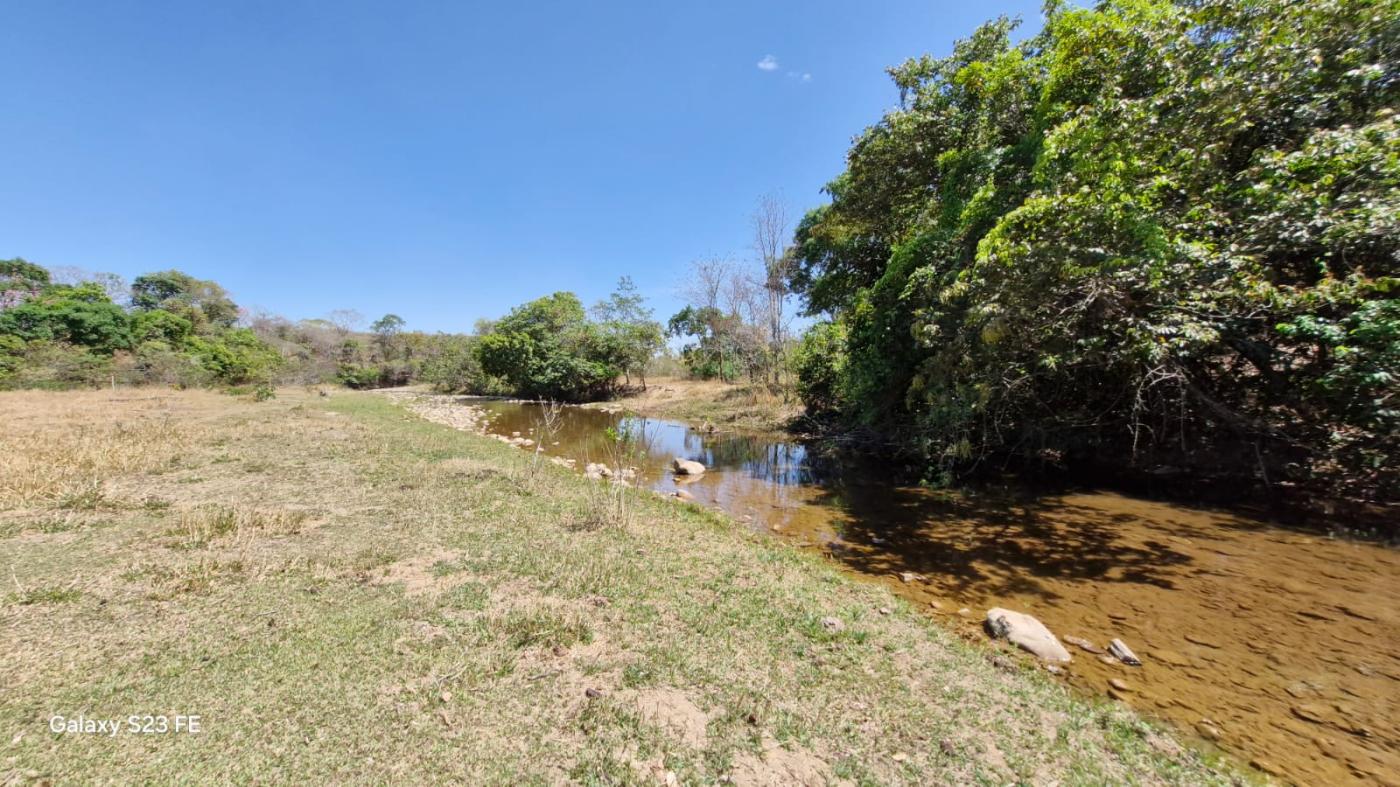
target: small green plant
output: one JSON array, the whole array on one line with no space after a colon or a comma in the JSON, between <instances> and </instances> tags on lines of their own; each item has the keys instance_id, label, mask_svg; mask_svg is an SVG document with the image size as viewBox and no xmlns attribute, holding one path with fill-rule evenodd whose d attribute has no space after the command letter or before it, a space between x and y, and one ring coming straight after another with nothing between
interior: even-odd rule
<instances>
[{"instance_id":1,"label":"small green plant","mask_svg":"<svg viewBox=\"0 0 1400 787\"><path fill-rule=\"evenodd\" d=\"M259 402L263 402L276 398L276 391L270 382L261 382L254 387L252 396L254 401Z\"/></svg>"},{"instance_id":2,"label":"small green plant","mask_svg":"<svg viewBox=\"0 0 1400 787\"><path fill-rule=\"evenodd\" d=\"M530 610L513 613L501 620L499 626L511 646L518 649L537 646L542 648L567 647L580 642L585 643L592 642L592 630L582 621L545 610Z\"/></svg>"},{"instance_id":3,"label":"small green plant","mask_svg":"<svg viewBox=\"0 0 1400 787\"><path fill-rule=\"evenodd\" d=\"M356 574L366 575L376 570L393 563L399 559L398 555L382 547L369 547L362 549L346 561L347 568Z\"/></svg>"},{"instance_id":4,"label":"small green plant","mask_svg":"<svg viewBox=\"0 0 1400 787\"><path fill-rule=\"evenodd\" d=\"M174 566L152 565L141 565L133 567L120 576L124 581L148 583L152 589L149 597L155 599L166 599L185 594L201 595L212 591L218 582L240 578L247 570L247 565L242 560L222 561L202 558L195 562Z\"/></svg>"},{"instance_id":5,"label":"small green plant","mask_svg":"<svg viewBox=\"0 0 1400 787\"><path fill-rule=\"evenodd\" d=\"M35 524L33 528L39 532L47 534L52 534L70 531L79 527L83 523L70 517L58 519L43 520Z\"/></svg>"},{"instance_id":6,"label":"small green plant","mask_svg":"<svg viewBox=\"0 0 1400 787\"><path fill-rule=\"evenodd\" d=\"M657 682L656 670L649 666L634 663L624 666L622 673L622 685L626 688L636 688L651 685Z\"/></svg>"},{"instance_id":7,"label":"small green plant","mask_svg":"<svg viewBox=\"0 0 1400 787\"><path fill-rule=\"evenodd\" d=\"M53 586L27 589L11 594L10 598L15 603L21 605L49 604L68 603L78 600L82 594L81 590L71 587Z\"/></svg>"}]
</instances>

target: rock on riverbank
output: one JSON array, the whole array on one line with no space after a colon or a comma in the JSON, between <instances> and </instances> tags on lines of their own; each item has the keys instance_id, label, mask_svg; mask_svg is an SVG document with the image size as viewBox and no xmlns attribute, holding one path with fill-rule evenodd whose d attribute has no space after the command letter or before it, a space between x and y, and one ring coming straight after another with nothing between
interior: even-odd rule
<instances>
[{"instance_id":1,"label":"rock on riverbank","mask_svg":"<svg viewBox=\"0 0 1400 787\"><path fill-rule=\"evenodd\" d=\"M1044 660L1054 662L1068 662L1072 659L1069 653L1050 630L1037 619L1029 615L1000 608L992 608L986 614L986 625L993 637L1006 639L1012 643Z\"/></svg>"}]
</instances>

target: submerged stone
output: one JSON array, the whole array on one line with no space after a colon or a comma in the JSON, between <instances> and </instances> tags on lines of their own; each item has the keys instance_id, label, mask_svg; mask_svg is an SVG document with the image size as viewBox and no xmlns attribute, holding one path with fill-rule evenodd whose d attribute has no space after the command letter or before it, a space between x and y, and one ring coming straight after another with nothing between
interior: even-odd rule
<instances>
[{"instance_id":1,"label":"submerged stone","mask_svg":"<svg viewBox=\"0 0 1400 787\"><path fill-rule=\"evenodd\" d=\"M1123 663L1132 666L1141 666L1142 662L1130 648L1120 639L1115 638L1110 642L1109 649L1109 653L1114 657Z\"/></svg>"}]
</instances>

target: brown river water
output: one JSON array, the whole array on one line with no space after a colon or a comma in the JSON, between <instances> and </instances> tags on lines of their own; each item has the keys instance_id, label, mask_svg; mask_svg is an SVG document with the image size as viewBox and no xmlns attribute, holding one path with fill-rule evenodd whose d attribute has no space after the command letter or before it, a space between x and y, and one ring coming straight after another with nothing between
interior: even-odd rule
<instances>
[{"instance_id":1,"label":"brown river water","mask_svg":"<svg viewBox=\"0 0 1400 787\"><path fill-rule=\"evenodd\" d=\"M564 408L554 433L541 435L542 408L530 403L466 400L488 411L487 432L541 438L545 453L585 462L606 461L606 429L640 435L648 454L637 462L642 484L664 492L679 488L668 464L676 456L703 462L710 470L683 486L701 504L719 507L753 528L821 552L851 571L882 582L967 639L986 641L981 625L987 608L999 606L1033 614L1063 639L1068 634L1103 648L1115 636L1128 644L1144 663L1134 668L1066 643L1075 659L1057 676L1084 694L1110 698L1174 726L1182 737L1222 751L1283 781L1309 785L1368 784L1400 785L1400 551L1281 527L1236 514L1097 491L1038 493L1016 485L949 492L895 485L878 467L817 457L783 435L706 434L679 423L584 408Z\"/></svg>"}]
</instances>

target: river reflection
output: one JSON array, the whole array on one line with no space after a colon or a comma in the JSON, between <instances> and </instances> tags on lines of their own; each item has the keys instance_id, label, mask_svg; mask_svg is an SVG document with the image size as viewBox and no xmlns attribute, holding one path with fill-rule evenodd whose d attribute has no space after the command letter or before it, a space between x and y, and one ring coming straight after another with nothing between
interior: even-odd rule
<instances>
[{"instance_id":1,"label":"river reflection","mask_svg":"<svg viewBox=\"0 0 1400 787\"><path fill-rule=\"evenodd\" d=\"M546 452L585 463L608 460L608 428L634 436L647 452L635 460L644 485L666 492L682 486L701 504L720 507L751 526L821 551L855 572L882 581L969 639L985 639L978 626L987 607L1004 606L1030 612L1059 634L1079 636L1103 647L1114 636L1126 640L1146 663L1133 669L1078 650L1063 678L1081 691L1102 696L1115 678L1129 687L1114 692L1120 701L1176 724L1185 734L1205 736L1243 759L1300 784L1400 783L1400 561L1393 550L1287 530L1238 514L1094 491L1049 494L1011 484L952 493L898 485L879 464L844 462L809 453L801 444L773 436L702 433L677 423L582 408L565 408L553 434L542 433L543 409L536 404L473 401L491 413L490 432L539 438ZM676 456L703 462L710 470L698 479L672 476L668 463Z\"/></svg>"}]
</instances>

